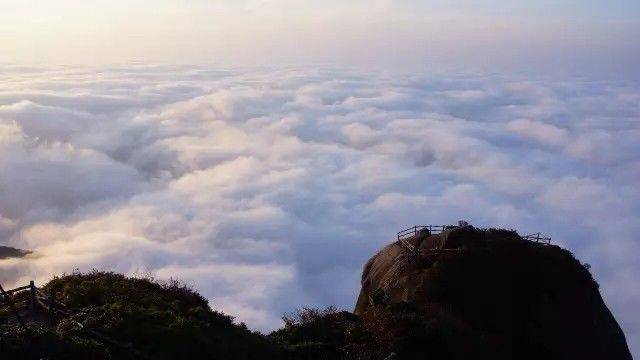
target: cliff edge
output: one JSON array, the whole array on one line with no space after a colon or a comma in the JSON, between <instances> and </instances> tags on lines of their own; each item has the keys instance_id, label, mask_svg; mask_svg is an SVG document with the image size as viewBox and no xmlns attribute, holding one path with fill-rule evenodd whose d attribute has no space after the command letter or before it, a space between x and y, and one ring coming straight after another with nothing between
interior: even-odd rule
<instances>
[{"instance_id":1,"label":"cliff edge","mask_svg":"<svg viewBox=\"0 0 640 360\"><path fill-rule=\"evenodd\" d=\"M392 304L408 303L425 312L433 314L446 314L456 328L463 328L472 333L495 358L536 359L631 359L623 332L602 299L599 290L586 265L581 264L570 252L557 246L525 239L513 231L493 229L480 229L467 226L447 227L437 234L427 229L418 230L411 236L402 238L379 251L364 266L361 291L354 312L361 317L375 317L379 310Z\"/></svg>"}]
</instances>

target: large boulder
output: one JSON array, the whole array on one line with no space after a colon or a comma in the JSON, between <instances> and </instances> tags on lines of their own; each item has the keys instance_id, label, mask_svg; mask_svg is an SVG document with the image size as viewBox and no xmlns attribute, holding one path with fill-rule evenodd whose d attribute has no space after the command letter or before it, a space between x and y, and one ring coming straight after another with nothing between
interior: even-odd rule
<instances>
[{"instance_id":1,"label":"large boulder","mask_svg":"<svg viewBox=\"0 0 640 360\"><path fill-rule=\"evenodd\" d=\"M449 229L434 235L423 232L386 246L369 260L363 270L361 291L355 309L357 315L366 317L376 316L378 309L397 303L409 303L430 314L442 313L455 322L457 327L469 329L495 350L495 358L534 359L631 359L624 335L616 321L603 301L596 283L586 267L574 258L570 252L559 247L525 240L513 231L491 229L486 230L465 226Z\"/></svg>"}]
</instances>

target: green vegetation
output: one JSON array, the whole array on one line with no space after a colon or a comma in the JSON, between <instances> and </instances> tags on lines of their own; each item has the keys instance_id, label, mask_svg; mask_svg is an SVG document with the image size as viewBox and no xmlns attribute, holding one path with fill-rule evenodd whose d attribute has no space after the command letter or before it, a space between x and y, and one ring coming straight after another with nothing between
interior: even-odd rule
<instances>
[{"instance_id":1,"label":"green vegetation","mask_svg":"<svg viewBox=\"0 0 640 360\"><path fill-rule=\"evenodd\" d=\"M76 336L72 334L46 329L40 326L31 325L27 332L16 324L4 324L0 326L0 353L3 359L89 359L103 360L111 358L109 351L104 345L97 341Z\"/></svg>"},{"instance_id":2,"label":"green vegetation","mask_svg":"<svg viewBox=\"0 0 640 360\"><path fill-rule=\"evenodd\" d=\"M359 331L360 320L354 314L344 311L338 311L332 307L322 310L305 308L289 315L283 317L285 324L283 328L273 332L268 337L281 346L290 359L337 359L344 358L353 333Z\"/></svg>"},{"instance_id":3,"label":"green vegetation","mask_svg":"<svg viewBox=\"0 0 640 360\"><path fill-rule=\"evenodd\" d=\"M398 359L424 359L428 353L430 359L458 359L481 358L491 352L477 334L442 310L425 311L408 303L396 303L378 307L376 311L360 318L350 313L329 308L324 310L304 309L294 315L285 318L285 327L271 334L270 337L285 348L291 355L291 359L334 359L357 360L384 359L394 352Z\"/></svg>"},{"instance_id":4,"label":"green vegetation","mask_svg":"<svg viewBox=\"0 0 640 360\"><path fill-rule=\"evenodd\" d=\"M55 358L60 359L134 359L136 351L154 359L253 359L277 355L276 350L263 335L248 330L244 324L236 325L231 317L210 309L207 300L194 291L177 282L162 283L148 279L129 278L115 273L95 271L87 274L74 274L55 278L42 288L45 293L55 292L56 299L79 311L72 316L60 320L55 328L49 329L30 327L30 331L17 331L15 325L5 324L0 327L0 353L23 359ZM94 329L125 346L114 345L98 339L77 326L76 322L82 323L85 329ZM134 350L125 349L130 344Z\"/></svg>"}]
</instances>

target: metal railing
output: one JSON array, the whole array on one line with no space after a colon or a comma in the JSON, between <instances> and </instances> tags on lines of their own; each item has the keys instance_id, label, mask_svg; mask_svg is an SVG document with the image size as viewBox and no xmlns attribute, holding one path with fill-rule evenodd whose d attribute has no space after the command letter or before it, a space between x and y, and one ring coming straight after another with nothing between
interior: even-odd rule
<instances>
[{"instance_id":1,"label":"metal railing","mask_svg":"<svg viewBox=\"0 0 640 360\"><path fill-rule=\"evenodd\" d=\"M428 230L431 235L439 233L445 230L445 229L450 226L446 225L418 225L405 229L397 233L397 239L400 240L407 239L416 236L420 231Z\"/></svg>"},{"instance_id":2,"label":"metal railing","mask_svg":"<svg viewBox=\"0 0 640 360\"><path fill-rule=\"evenodd\" d=\"M428 230L429 235L439 234L445 230L456 227L457 226L451 225L415 225L415 226L405 229L397 233L397 240L402 242L406 246L411 250L414 246L407 242L406 240L415 236L419 234L420 232ZM546 236L539 232L537 233L530 234L528 235L520 236L522 239L546 245L551 245L551 237Z\"/></svg>"},{"instance_id":3,"label":"metal railing","mask_svg":"<svg viewBox=\"0 0 640 360\"><path fill-rule=\"evenodd\" d=\"M530 241L547 245L551 245L551 238L543 235L542 236L540 232L536 233L523 236L521 236L523 240L524 239Z\"/></svg>"}]
</instances>

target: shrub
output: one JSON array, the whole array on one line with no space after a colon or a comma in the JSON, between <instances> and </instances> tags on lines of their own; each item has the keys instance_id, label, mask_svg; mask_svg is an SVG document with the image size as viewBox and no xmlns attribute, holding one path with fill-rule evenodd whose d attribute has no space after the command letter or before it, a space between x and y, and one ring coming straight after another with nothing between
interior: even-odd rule
<instances>
[{"instance_id":1,"label":"shrub","mask_svg":"<svg viewBox=\"0 0 640 360\"><path fill-rule=\"evenodd\" d=\"M38 344L39 353L32 358L99 359L111 357L117 359L134 359L136 351L155 359L237 359L278 358L278 350L261 334L250 331L242 324L235 324L232 317L211 309L206 299L185 285L176 281L160 282L150 278L130 278L110 272L93 271L88 273L75 273L55 278L43 287L44 293L54 293L57 300L68 305L74 314L60 318L56 329L42 329L24 334L10 330L5 331L12 336L2 337L0 344L11 354L22 352L33 354L30 343ZM77 322L83 323L85 329L90 329L110 338L113 342L95 338L91 333L76 326Z\"/></svg>"}]
</instances>

